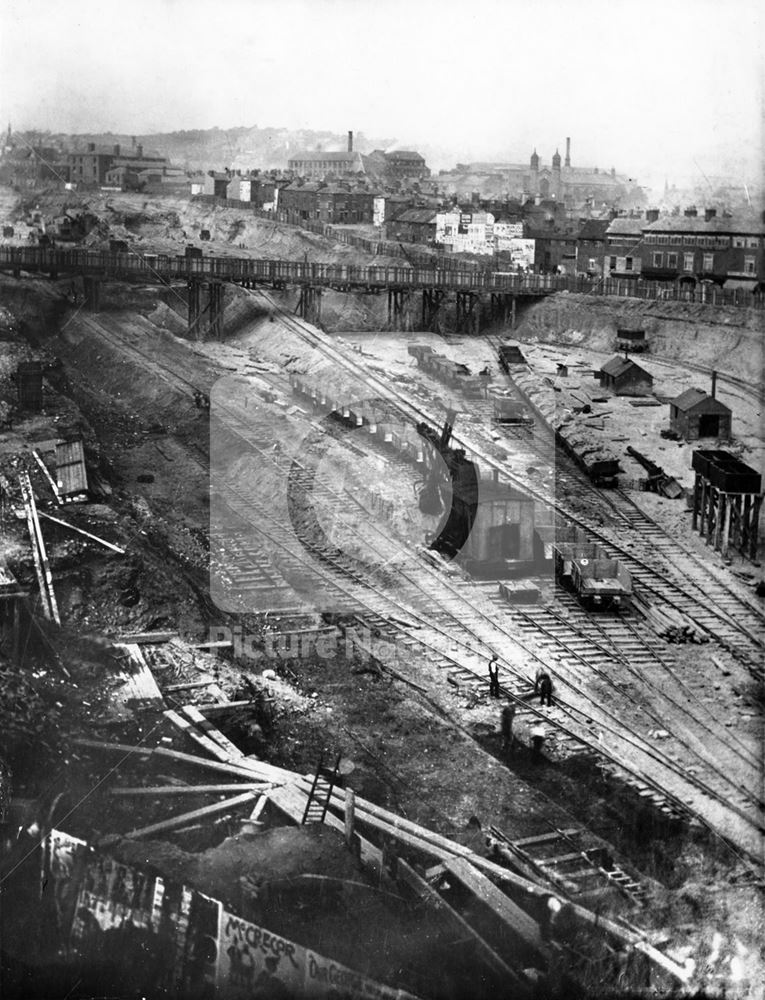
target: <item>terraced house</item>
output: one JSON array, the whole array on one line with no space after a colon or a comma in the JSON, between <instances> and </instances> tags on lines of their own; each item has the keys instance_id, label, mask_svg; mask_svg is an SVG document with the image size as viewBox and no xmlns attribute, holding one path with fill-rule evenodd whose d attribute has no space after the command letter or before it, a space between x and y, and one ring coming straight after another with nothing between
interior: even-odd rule
<instances>
[{"instance_id":1,"label":"terraced house","mask_svg":"<svg viewBox=\"0 0 765 1000\"><path fill-rule=\"evenodd\" d=\"M754 292L762 291L764 278L763 240L765 236L765 225L762 216L718 216L714 209L708 209L701 217L693 207L682 215L659 219L644 226L641 250L643 278L668 282L678 282L694 288L699 282L710 282L729 289L741 288Z\"/></svg>"}]
</instances>

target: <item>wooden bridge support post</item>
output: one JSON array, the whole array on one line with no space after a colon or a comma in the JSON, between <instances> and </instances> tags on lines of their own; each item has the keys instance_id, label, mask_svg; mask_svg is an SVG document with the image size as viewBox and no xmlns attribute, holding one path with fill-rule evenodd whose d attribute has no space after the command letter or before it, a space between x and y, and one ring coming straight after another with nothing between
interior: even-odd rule
<instances>
[{"instance_id":1,"label":"wooden bridge support post","mask_svg":"<svg viewBox=\"0 0 765 1000\"><path fill-rule=\"evenodd\" d=\"M480 328L480 297L472 292L457 292L456 301L456 326L459 331L467 333L478 333Z\"/></svg>"},{"instance_id":2,"label":"wooden bridge support post","mask_svg":"<svg viewBox=\"0 0 765 1000\"><path fill-rule=\"evenodd\" d=\"M321 287L315 287L307 284L302 286L296 310L296 314L313 325L317 326L320 324L321 312L321 297L322 291Z\"/></svg>"},{"instance_id":3,"label":"wooden bridge support post","mask_svg":"<svg viewBox=\"0 0 765 1000\"><path fill-rule=\"evenodd\" d=\"M83 277L84 299L84 304L86 309L91 312L98 313L100 308L100 282L98 278L86 275Z\"/></svg>"},{"instance_id":4,"label":"wooden bridge support post","mask_svg":"<svg viewBox=\"0 0 765 1000\"><path fill-rule=\"evenodd\" d=\"M209 286L209 326L211 338L219 341L223 339L224 286L222 282L211 282Z\"/></svg>"},{"instance_id":5,"label":"wooden bridge support post","mask_svg":"<svg viewBox=\"0 0 765 1000\"><path fill-rule=\"evenodd\" d=\"M410 290L390 288L388 292L388 323L391 330L412 330L411 307L411 294Z\"/></svg>"},{"instance_id":6,"label":"wooden bridge support post","mask_svg":"<svg viewBox=\"0 0 765 1000\"><path fill-rule=\"evenodd\" d=\"M424 289L422 295L422 304L421 325L423 330L430 330L436 333L440 332L439 313L444 296L444 292L439 289Z\"/></svg>"},{"instance_id":7,"label":"wooden bridge support post","mask_svg":"<svg viewBox=\"0 0 765 1000\"><path fill-rule=\"evenodd\" d=\"M188 293L188 332L196 339L200 339L199 325L201 309L201 282L190 278L187 285Z\"/></svg>"}]
</instances>

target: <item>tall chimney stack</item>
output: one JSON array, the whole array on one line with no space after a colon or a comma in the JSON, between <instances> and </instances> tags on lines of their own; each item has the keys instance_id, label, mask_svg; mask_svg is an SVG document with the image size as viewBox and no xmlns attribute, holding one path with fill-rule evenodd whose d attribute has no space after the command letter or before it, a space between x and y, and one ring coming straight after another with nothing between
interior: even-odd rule
<instances>
[{"instance_id":1,"label":"tall chimney stack","mask_svg":"<svg viewBox=\"0 0 765 1000\"><path fill-rule=\"evenodd\" d=\"M353 131L348 130L348 146L347 150L349 154L353 152Z\"/></svg>"},{"instance_id":2,"label":"tall chimney stack","mask_svg":"<svg viewBox=\"0 0 765 1000\"><path fill-rule=\"evenodd\" d=\"M571 163L570 162L570 147L571 141L570 137L566 137L566 154L564 164L566 167L570 167Z\"/></svg>"},{"instance_id":3,"label":"tall chimney stack","mask_svg":"<svg viewBox=\"0 0 765 1000\"><path fill-rule=\"evenodd\" d=\"M717 374L716 370L712 370L712 376L711 397L716 399L716 392Z\"/></svg>"}]
</instances>

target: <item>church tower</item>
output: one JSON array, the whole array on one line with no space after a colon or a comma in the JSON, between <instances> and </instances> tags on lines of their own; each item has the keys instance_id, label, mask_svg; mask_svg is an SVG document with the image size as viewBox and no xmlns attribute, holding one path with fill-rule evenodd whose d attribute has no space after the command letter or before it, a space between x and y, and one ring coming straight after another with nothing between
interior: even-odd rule
<instances>
[{"instance_id":1,"label":"church tower","mask_svg":"<svg viewBox=\"0 0 765 1000\"><path fill-rule=\"evenodd\" d=\"M560 199L562 187L561 184L561 157L557 148L552 160L552 176L551 193L558 199Z\"/></svg>"},{"instance_id":2,"label":"church tower","mask_svg":"<svg viewBox=\"0 0 765 1000\"><path fill-rule=\"evenodd\" d=\"M531 189L530 193L535 196L539 193L539 157L535 148L530 159L531 178L530 181Z\"/></svg>"}]
</instances>

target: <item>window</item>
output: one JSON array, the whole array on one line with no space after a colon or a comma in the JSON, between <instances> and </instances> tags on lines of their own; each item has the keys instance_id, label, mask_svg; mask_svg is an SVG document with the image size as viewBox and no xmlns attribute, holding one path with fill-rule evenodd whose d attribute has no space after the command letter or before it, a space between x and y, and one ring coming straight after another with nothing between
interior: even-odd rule
<instances>
[{"instance_id":1,"label":"window","mask_svg":"<svg viewBox=\"0 0 765 1000\"><path fill-rule=\"evenodd\" d=\"M710 253L703 253L703 269L705 272L709 272L713 271L714 265L714 255Z\"/></svg>"},{"instance_id":2,"label":"window","mask_svg":"<svg viewBox=\"0 0 765 1000\"><path fill-rule=\"evenodd\" d=\"M744 260L744 270L745 274L749 275L753 275L756 273L755 264L755 260L756 260L754 256L746 256Z\"/></svg>"},{"instance_id":3,"label":"window","mask_svg":"<svg viewBox=\"0 0 765 1000\"><path fill-rule=\"evenodd\" d=\"M694 268L694 264L695 254L691 252L689 253L684 253L683 258L684 261L683 268L685 272L693 272Z\"/></svg>"},{"instance_id":4,"label":"window","mask_svg":"<svg viewBox=\"0 0 765 1000\"><path fill-rule=\"evenodd\" d=\"M669 241L669 237L666 235L659 235L657 241L658 243L666 245Z\"/></svg>"},{"instance_id":5,"label":"window","mask_svg":"<svg viewBox=\"0 0 765 1000\"><path fill-rule=\"evenodd\" d=\"M682 245L682 236L678 235L673 235L670 239L671 245Z\"/></svg>"},{"instance_id":6,"label":"window","mask_svg":"<svg viewBox=\"0 0 765 1000\"><path fill-rule=\"evenodd\" d=\"M617 266L617 256L609 256L609 270L615 270Z\"/></svg>"},{"instance_id":7,"label":"window","mask_svg":"<svg viewBox=\"0 0 765 1000\"><path fill-rule=\"evenodd\" d=\"M663 254L660 252L653 252L653 266L656 268L661 268L663 261Z\"/></svg>"},{"instance_id":8,"label":"window","mask_svg":"<svg viewBox=\"0 0 765 1000\"><path fill-rule=\"evenodd\" d=\"M730 244L729 237L718 237L715 242L716 247L722 249L727 249Z\"/></svg>"},{"instance_id":9,"label":"window","mask_svg":"<svg viewBox=\"0 0 765 1000\"><path fill-rule=\"evenodd\" d=\"M747 248L751 249L755 249L759 248L760 242L758 238L754 237L749 237L746 241Z\"/></svg>"},{"instance_id":10,"label":"window","mask_svg":"<svg viewBox=\"0 0 765 1000\"><path fill-rule=\"evenodd\" d=\"M625 258L625 271L633 271L633 257L629 256Z\"/></svg>"},{"instance_id":11,"label":"window","mask_svg":"<svg viewBox=\"0 0 765 1000\"><path fill-rule=\"evenodd\" d=\"M676 268L677 266L678 257L677 253L671 252L667 254L667 268Z\"/></svg>"},{"instance_id":12,"label":"window","mask_svg":"<svg viewBox=\"0 0 765 1000\"><path fill-rule=\"evenodd\" d=\"M742 236L733 236L733 248L744 248L745 244L745 238Z\"/></svg>"}]
</instances>

